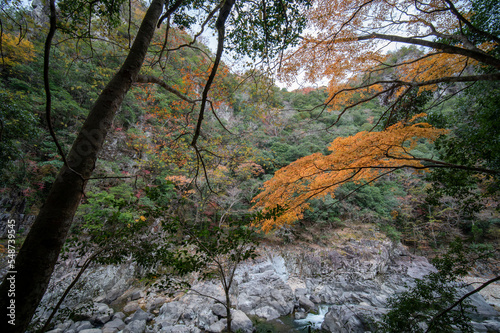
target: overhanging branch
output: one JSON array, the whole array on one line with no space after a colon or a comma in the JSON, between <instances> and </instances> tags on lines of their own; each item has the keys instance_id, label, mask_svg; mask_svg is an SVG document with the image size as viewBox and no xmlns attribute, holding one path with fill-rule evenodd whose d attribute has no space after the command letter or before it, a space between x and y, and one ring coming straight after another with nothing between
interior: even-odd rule
<instances>
[{"instance_id":1,"label":"overhanging branch","mask_svg":"<svg viewBox=\"0 0 500 333\"><path fill-rule=\"evenodd\" d=\"M197 102L197 100L194 100L186 96L177 90L175 89L159 78L151 75L138 75L138 76L135 82L138 83L153 83L158 85L187 102L193 104Z\"/></svg>"},{"instance_id":2,"label":"overhanging branch","mask_svg":"<svg viewBox=\"0 0 500 333\"><path fill-rule=\"evenodd\" d=\"M498 276L494 278L482 284L482 285L468 293L463 296L458 300L450 306L442 311L438 314L432 318L432 319L429 323L428 328L426 331L426 333L430 331L433 327L434 322L440 317L447 313L457 306L461 304L464 300L488 286L490 284L500 280L500 276Z\"/></svg>"},{"instance_id":3,"label":"overhanging branch","mask_svg":"<svg viewBox=\"0 0 500 333\"><path fill-rule=\"evenodd\" d=\"M482 63L487 64L500 69L500 60L485 53L473 50L470 50L454 46L412 37L405 37L393 35L389 35L377 33L373 33L367 35L355 37L351 40L363 41L364 40L378 39L387 40L393 42L397 42L428 47L435 49L441 50L446 53L451 54L457 54L472 58Z\"/></svg>"}]
</instances>

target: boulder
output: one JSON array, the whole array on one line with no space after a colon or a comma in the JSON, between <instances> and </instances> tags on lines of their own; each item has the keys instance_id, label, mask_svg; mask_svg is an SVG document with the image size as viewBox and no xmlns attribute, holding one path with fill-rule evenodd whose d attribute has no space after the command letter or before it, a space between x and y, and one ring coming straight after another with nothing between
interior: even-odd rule
<instances>
[{"instance_id":1,"label":"boulder","mask_svg":"<svg viewBox=\"0 0 500 333\"><path fill-rule=\"evenodd\" d=\"M226 327L227 325L227 321L226 319L222 319L222 320L216 322L209 326L206 330L207 332L214 333L219 333L223 331Z\"/></svg>"},{"instance_id":2,"label":"boulder","mask_svg":"<svg viewBox=\"0 0 500 333\"><path fill-rule=\"evenodd\" d=\"M125 324L121 319L117 318L116 318L111 321L107 322L104 326L104 329L108 329L107 328L111 329L115 328L119 331L124 329L126 325Z\"/></svg>"},{"instance_id":3,"label":"boulder","mask_svg":"<svg viewBox=\"0 0 500 333\"><path fill-rule=\"evenodd\" d=\"M89 321L79 321L81 322L77 322L72 325L71 328L75 329L76 332L79 332L86 329L90 329L94 327L93 326ZM74 328L73 326L74 324Z\"/></svg>"},{"instance_id":4,"label":"boulder","mask_svg":"<svg viewBox=\"0 0 500 333\"><path fill-rule=\"evenodd\" d=\"M113 320L118 319L124 320L123 319L127 316L122 312L118 312L114 314L112 318Z\"/></svg>"},{"instance_id":5,"label":"boulder","mask_svg":"<svg viewBox=\"0 0 500 333\"><path fill-rule=\"evenodd\" d=\"M330 332L341 333L362 333L366 331L363 328L363 323L349 307L344 305L340 306L336 305L331 307L329 312L326 315L323 323L321 328Z\"/></svg>"},{"instance_id":6,"label":"boulder","mask_svg":"<svg viewBox=\"0 0 500 333\"><path fill-rule=\"evenodd\" d=\"M173 326L166 326L159 331L161 333L200 333L201 331L197 328L184 325L177 325Z\"/></svg>"},{"instance_id":7,"label":"boulder","mask_svg":"<svg viewBox=\"0 0 500 333\"><path fill-rule=\"evenodd\" d=\"M67 330L72 326L74 322L72 320L68 320L55 326L55 328L62 329L62 331L66 331Z\"/></svg>"},{"instance_id":8,"label":"boulder","mask_svg":"<svg viewBox=\"0 0 500 333\"><path fill-rule=\"evenodd\" d=\"M159 314L156 320L164 322L169 323L173 325L177 324L180 319L182 314L185 307L186 306L182 303L178 301L173 301L175 302L165 303L160 309Z\"/></svg>"},{"instance_id":9,"label":"boulder","mask_svg":"<svg viewBox=\"0 0 500 333\"><path fill-rule=\"evenodd\" d=\"M119 331L118 329L113 327L105 328L103 326L102 333L118 333Z\"/></svg>"},{"instance_id":10,"label":"boulder","mask_svg":"<svg viewBox=\"0 0 500 333\"><path fill-rule=\"evenodd\" d=\"M259 317L264 318L267 320L271 320L279 318L281 316L279 312L274 308L269 306L265 306L252 311L250 312L252 313Z\"/></svg>"},{"instance_id":11,"label":"boulder","mask_svg":"<svg viewBox=\"0 0 500 333\"><path fill-rule=\"evenodd\" d=\"M299 306L306 310L307 312L316 310L316 305L310 300L305 296L302 296L298 298Z\"/></svg>"},{"instance_id":12,"label":"boulder","mask_svg":"<svg viewBox=\"0 0 500 333\"><path fill-rule=\"evenodd\" d=\"M213 314L219 317L226 317L227 315L227 310L225 306L219 303L217 303L213 305L211 309L212 309Z\"/></svg>"},{"instance_id":13,"label":"boulder","mask_svg":"<svg viewBox=\"0 0 500 333\"><path fill-rule=\"evenodd\" d=\"M135 313L131 316L130 321L144 320L147 321L151 319L152 319L152 315L139 308Z\"/></svg>"},{"instance_id":14,"label":"boulder","mask_svg":"<svg viewBox=\"0 0 500 333\"><path fill-rule=\"evenodd\" d=\"M134 320L127 324L125 328L123 329L123 333L144 333L144 332L146 328L146 320Z\"/></svg>"},{"instance_id":15,"label":"boulder","mask_svg":"<svg viewBox=\"0 0 500 333\"><path fill-rule=\"evenodd\" d=\"M166 302L166 298L164 297L154 297L153 299L148 301L146 306L147 310L151 312L152 311L158 309Z\"/></svg>"},{"instance_id":16,"label":"boulder","mask_svg":"<svg viewBox=\"0 0 500 333\"><path fill-rule=\"evenodd\" d=\"M123 311L124 312L126 313L133 312L139 309L140 307L137 301L131 301L124 306Z\"/></svg>"},{"instance_id":17,"label":"boulder","mask_svg":"<svg viewBox=\"0 0 500 333\"><path fill-rule=\"evenodd\" d=\"M232 330L236 332L248 333L252 333L253 331L253 324L252 322L245 313L240 310L233 310L231 311L232 317Z\"/></svg>"},{"instance_id":18,"label":"boulder","mask_svg":"<svg viewBox=\"0 0 500 333\"><path fill-rule=\"evenodd\" d=\"M295 301L295 297L291 288L280 278L284 275L279 275L271 271L266 271L257 273L249 273L250 281L238 284L238 291L237 304L239 309L248 314L260 316L269 320L290 314L293 310Z\"/></svg>"},{"instance_id":19,"label":"boulder","mask_svg":"<svg viewBox=\"0 0 500 333\"><path fill-rule=\"evenodd\" d=\"M139 290L132 292L130 296L130 300L132 301L137 300L144 297L144 292Z\"/></svg>"}]
</instances>

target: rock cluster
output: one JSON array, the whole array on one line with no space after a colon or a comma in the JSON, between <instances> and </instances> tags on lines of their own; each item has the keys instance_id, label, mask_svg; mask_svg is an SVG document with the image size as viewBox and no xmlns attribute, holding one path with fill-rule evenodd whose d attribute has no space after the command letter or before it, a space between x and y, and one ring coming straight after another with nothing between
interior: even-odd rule
<instances>
[{"instance_id":1,"label":"rock cluster","mask_svg":"<svg viewBox=\"0 0 500 333\"><path fill-rule=\"evenodd\" d=\"M402 246L379 240L358 240L347 242L335 249L323 248L305 248L293 251L281 251L266 249L263 256L251 262L244 263L237 269L231 293L233 331L251 332L255 329L251 318L259 317L263 320L273 320L286 315L292 315L296 318L304 318L308 312L317 310L319 305L326 304L330 306L321 328L331 332L364 332L369 330L369 321L377 318L387 311L385 307L388 297L404 290L405 284L412 284L415 278L420 278L435 269L425 258L412 255ZM51 333L91 333L208 332L222 332L227 324L224 291L216 281L204 281L193 286L193 291L169 299L157 290L145 291L130 287L129 281L121 275L130 270L102 268L93 273L94 289L100 292L93 310L75 322L69 321L58 324ZM500 318L498 313L477 294L473 300L480 310L473 327L479 332L500 332ZM107 304L122 312L115 313Z\"/></svg>"}]
</instances>

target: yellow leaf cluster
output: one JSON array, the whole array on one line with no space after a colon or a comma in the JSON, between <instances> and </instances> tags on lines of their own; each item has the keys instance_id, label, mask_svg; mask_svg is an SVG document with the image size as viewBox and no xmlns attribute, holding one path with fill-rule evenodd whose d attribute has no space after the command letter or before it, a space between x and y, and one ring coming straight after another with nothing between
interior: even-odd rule
<instances>
[{"instance_id":1,"label":"yellow leaf cluster","mask_svg":"<svg viewBox=\"0 0 500 333\"><path fill-rule=\"evenodd\" d=\"M263 221L260 227L266 232L301 219L305 210L309 207L308 200L315 198L321 198L327 195L334 197L335 190L342 184L348 182L371 182L387 171L407 167L421 169L425 167L420 160L411 155L411 151L421 139L433 141L448 131L443 129L437 129L424 122L407 125L400 122L380 132L360 132L353 136L342 138L336 138L328 149L332 152L328 155L317 153L302 158L277 171L272 179L264 183L263 191L253 199L254 209L271 210L278 205L286 208L286 213L274 220ZM413 119L424 116L420 114Z\"/></svg>"},{"instance_id":2,"label":"yellow leaf cluster","mask_svg":"<svg viewBox=\"0 0 500 333\"><path fill-rule=\"evenodd\" d=\"M2 53L0 61L1 65L10 66L17 65L15 64L31 61L34 57L35 53L33 44L26 39L21 39L17 36L4 32L1 39L2 47Z\"/></svg>"}]
</instances>

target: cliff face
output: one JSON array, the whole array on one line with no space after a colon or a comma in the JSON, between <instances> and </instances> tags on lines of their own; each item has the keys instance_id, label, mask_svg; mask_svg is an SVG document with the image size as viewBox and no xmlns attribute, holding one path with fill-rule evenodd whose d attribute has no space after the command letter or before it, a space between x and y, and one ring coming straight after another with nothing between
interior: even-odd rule
<instances>
[{"instance_id":1,"label":"cliff face","mask_svg":"<svg viewBox=\"0 0 500 333\"><path fill-rule=\"evenodd\" d=\"M363 332L369 330L369 320L376 319L386 311L386 302L389 297L404 290L405 284L412 284L415 278L420 278L435 269L426 258L410 254L403 246L384 239L362 239L348 240L335 247L326 247L315 245L262 246L260 258L242 264L237 270L231 294L234 307L235 327L245 332L251 332L256 319L271 321L290 314L294 318L303 318L309 311L317 311L319 305L329 304L329 310L322 325L323 329L332 332ZM177 294L173 299L165 294L161 289L132 286L130 276L134 274L133 265L115 269L97 268L89 272L79 290L79 300L67 305L73 307L84 301L87 291L87 299L95 303L96 313L86 312L78 318L79 322L67 321L59 326L61 332L69 332L82 325L89 325L104 332L130 332L138 329L141 333L148 329L153 332L221 332L226 325L225 308L215 300L224 301L223 290L217 281L201 281L195 284L190 292ZM472 300L479 309L478 321L484 321L481 327L487 327L493 331L500 326L500 315L478 295ZM56 282L61 286L61 275ZM111 325L120 326L112 330ZM58 293L55 288L52 296Z\"/></svg>"},{"instance_id":2,"label":"cliff face","mask_svg":"<svg viewBox=\"0 0 500 333\"><path fill-rule=\"evenodd\" d=\"M28 198L20 192L15 193L9 193L0 197L0 239L7 237L7 224L9 220L14 220L16 233L21 236L26 236L36 217L35 215L25 214Z\"/></svg>"}]
</instances>

